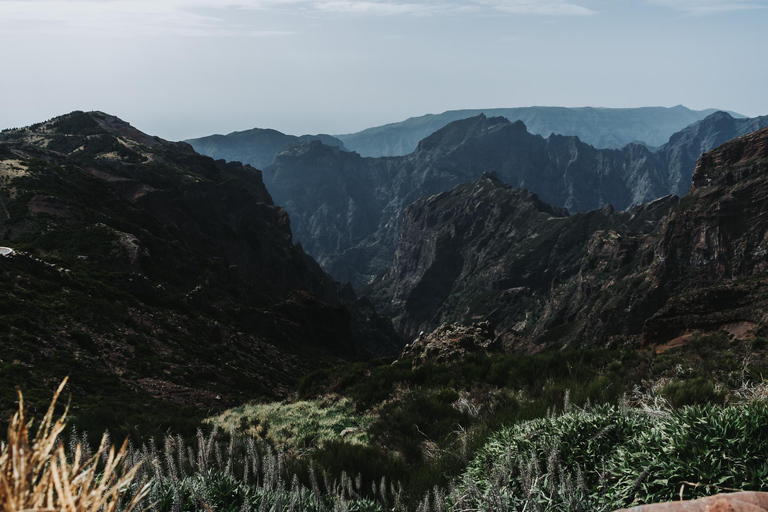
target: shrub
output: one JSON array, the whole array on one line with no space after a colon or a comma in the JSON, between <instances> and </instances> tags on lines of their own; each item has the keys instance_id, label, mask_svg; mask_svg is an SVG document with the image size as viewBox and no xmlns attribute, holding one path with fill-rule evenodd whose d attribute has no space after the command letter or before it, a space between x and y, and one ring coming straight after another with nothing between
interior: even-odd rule
<instances>
[{"instance_id":1,"label":"shrub","mask_svg":"<svg viewBox=\"0 0 768 512\"><path fill-rule=\"evenodd\" d=\"M709 403L722 404L725 398L725 392L717 390L713 381L704 377L698 377L687 381L675 381L670 383L664 387L661 393L673 406L678 407L689 405L705 404Z\"/></svg>"}]
</instances>

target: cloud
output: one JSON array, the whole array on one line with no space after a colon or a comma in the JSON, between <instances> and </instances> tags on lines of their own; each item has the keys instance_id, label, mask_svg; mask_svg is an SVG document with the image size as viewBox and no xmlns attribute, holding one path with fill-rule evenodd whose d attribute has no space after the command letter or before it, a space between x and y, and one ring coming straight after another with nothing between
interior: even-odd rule
<instances>
[{"instance_id":1,"label":"cloud","mask_svg":"<svg viewBox=\"0 0 768 512\"><path fill-rule=\"evenodd\" d=\"M739 0L735 1L723 0L647 0L649 3L688 13L697 16L735 11L762 9L766 8L766 3L762 0Z\"/></svg>"},{"instance_id":2,"label":"cloud","mask_svg":"<svg viewBox=\"0 0 768 512\"><path fill-rule=\"evenodd\" d=\"M29 32L103 37L149 35L220 36L275 37L290 35L294 32L250 27L231 22L239 17L231 15L234 10L282 10L294 13L327 13L366 16L419 16L452 15L473 12L492 15L509 14L556 16L580 16L594 14L592 10L565 0L0 0L0 32L24 33Z\"/></svg>"},{"instance_id":3,"label":"cloud","mask_svg":"<svg viewBox=\"0 0 768 512\"><path fill-rule=\"evenodd\" d=\"M587 16L596 14L597 12L583 6L565 1L557 0L480 0L482 4L487 5L498 11L516 14L527 14L551 16Z\"/></svg>"},{"instance_id":4,"label":"cloud","mask_svg":"<svg viewBox=\"0 0 768 512\"><path fill-rule=\"evenodd\" d=\"M260 30L227 23L220 17L201 14L187 6L202 7L211 7L211 1L194 0L187 2L172 0L116 0L112 1L86 0L0 0L0 32L37 32L49 34L93 36L101 37L110 36L163 35L167 34L193 36L202 35L215 35L261 37L268 37L290 35L289 31Z\"/></svg>"},{"instance_id":5,"label":"cloud","mask_svg":"<svg viewBox=\"0 0 768 512\"><path fill-rule=\"evenodd\" d=\"M379 16L406 15L415 15L420 16L447 13L452 7L446 4L438 4L422 2L410 3L403 3L380 1L356 0L328 0L314 3L314 8L319 11L324 12L328 12L352 14L363 14Z\"/></svg>"}]
</instances>

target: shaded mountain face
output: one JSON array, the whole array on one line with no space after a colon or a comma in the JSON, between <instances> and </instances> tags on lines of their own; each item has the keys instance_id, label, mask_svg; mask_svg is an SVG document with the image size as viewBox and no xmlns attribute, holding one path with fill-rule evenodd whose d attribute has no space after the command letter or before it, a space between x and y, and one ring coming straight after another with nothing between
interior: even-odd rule
<instances>
[{"instance_id":1,"label":"shaded mountain face","mask_svg":"<svg viewBox=\"0 0 768 512\"><path fill-rule=\"evenodd\" d=\"M235 132L225 135L214 135L185 141L199 153L217 159L241 162L261 169L272 163L276 155L284 149L290 146L314 140L318 140L329 146L344 148L343 142L332 136L323 134L296 136L284 134L276 130L255 128L250 130Z\"/></svg>"},{"instance_id":2,"label":"shaded mountain face","mask_svg":"<svg viewBox=\"0 0 768 512\"><path fill-rule=\"evenodd\" d=\"M265 169L265 181L277 204L283 204L292 217L295 237L337 279L350 281L358 288L391 264L399 233L402 211L409 204L422 197L443 192L459 184L474 181L486 171L495 171L502 182L536 192L542 200L573 212L597 209L609 203L620 211L678 191L692 173L696 158L714 142L737 135L755 125L768 125L768 117L738 121L726 113L718 113L677 135L656 153L639 144L631 144L621 149L596 149L574 137L553 135L546 139L528 132L522 121L513 123L504 118L488 118L483 115L454 122L422 140L415 151L407 156L386 158L365 158L314 142L290 148L276 156L274 163Z\"/></svg>"},{"instance_id":3,"label":"shaded mountain face","mask_svg":"<svg viewBox=\"0 0 768 512\"><path fill-rule=\"evenodd\" d=\"M680 203L673 195L619 213L609 208L569 216L525 190L510 188L489 175L444 193L417 201L406 209L395 264L389 274L370 287L374 296L391 298L389 306L401 329L411 337L447 322L469 323L487 320L506 344L529 352L554 347L615 344L636 341L656 345L684 343L694 330L711 331L726 330L738 337L748 338L765 329L765 313L768 309L768 262L765 249L768 245L768 218L764 209L768 183L768 128L731 141L700 158L690 192Z\"/></svg>"},{"instance_id":4,"label":"shaded mountain face","mask_svg":"<svg viewBox=\"0 0 768 512\"><path fill-rule=\"evenodd\" d=\"M682 106L672 108L652 107L625 109L594 108L534 107L448 111L441 114L411 118L405 121L367 129L357 133L337 136L349 150L371 157L406 155L414 151L421 140L452 122L476 116L482 113L490 117L504 117L511 121L522 121L531 133L547 137L553 133L579 137L581 141L598 148L621 148L628 144L636 142L655 147L665 144L673 134L715 112L715 110L694 111Z\"/></svg>"},{"instance_id":5,"label":"shaded mountain face","mask_svg":"<svg viewBox=\"0 0 768 512\"><path fill-rule=\"evenodd\" d=\"M735 118L724 112L717 112L673 135L667 143L659 149L659 154L663 157L667 172L667 180L666 191L682 196L686 194L691 185L691 178L697 161L701 155L731 140L768 126L768 115L754 118Z\"/></svg>"},{"instance_id":6,"label":"shaded mountain face","mask_svg":"<svg viewBox=\"0 0 768 512\"><path fill-rule=\"evenodd\" d=\"M511 187L501 182L495 174L486 174L477 181L457 186L450 191L416 201L405 209L403 225L392 271L382 281L392 280L393 295L390 310L402 332L412 338L422 331L429 332L443 323L467 323L490 320L502 332L521 330L531 319L531 311L540 311L550 298L553 287L574 277L580 270L591 239L596 232L609 232L618 237L637 240L636 245L653 230L677 199L673 195L627 212L617 212L610 207L570 216L566 210L549 205L527 190ZM634 246L619 256L629 262L637 255Z\"/></svg>"},{"instance_id":7,"label":"shaded mountain face","mask_svg":"<svg viewBox=\"0 0 768 512\"><path fill-rule=\"evenodd\" d=\"M399 339L366 301L358 301L352 292L332 280L314 260L293 244L289 217L283 209L274 205L259 170L198 155L187 143L174 143L144 134L118 118L97 112L77 112L27 128L2 132L0 140L0 237L16 253L0 259L0 309L3 315L0 343L3 361L11 366L3 377L33 390L71 373L74 394L86 397L84 404L114 396L141 395L147 400L208 407L261 395L280 395L311 367L364 353L363 338L378 343L378 351L397 352ZM9 385L0 399L8 407L14 387Z\"/></svg>"}]
</instances>

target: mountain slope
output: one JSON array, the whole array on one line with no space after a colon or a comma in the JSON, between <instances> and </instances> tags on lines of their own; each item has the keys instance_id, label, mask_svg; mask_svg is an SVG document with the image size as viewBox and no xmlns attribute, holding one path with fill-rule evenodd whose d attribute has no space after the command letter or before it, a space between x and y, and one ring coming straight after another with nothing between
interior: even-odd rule
<instances>
[{"instance_id":1,"label":"mountain slope","mask_svg":"<svg viewBox=\"0 0 768 512\"><path fill-rule=\"evenodd\" d=\"M488 118L483 115L451 123L423 140L413 153L403 157L365 158L314 142L289 148L277 156L273 164L265 169L265 180L277 203L285 206L292 218L297 240L334 276L360 286L392 262L400 225L400 215L405 206L422 197L443 192L461 183L473 181L487 171L495 171L504 183L536 192L545 202L574 211L597 209L608 203L621 210L679 191L692 173L696 158L714 142L737 135L752 126L768 126L768 117L737 121L725 112L711 116L672 138L669 143L656 152L635 143L620 149L596 149L574 137L553 135L546 139L528 132L523 122L512 123L503 118Z\"/></svg>"},{"instance_id":2,"label":"mountain slope","mask_svg":"<svg viewBox=\"0 0 768 512\"><path fill-rule=\"evenodd\" d=\"M392 270L388 278L393 280L394 294L389 311L398 319L398 327L407 337L413 337L421 331L429 332L443 323L467 323L490 320L503 332L522 329L550 299L553 287L572 278L579 272L591 238L598 232L612 232L616 237L639 240L648 235L677 199L671 196L626 212L617 212L610 207L570 216L566 210L549 205L527 190L511 187L499 181L495 174L486 174L476 181L458 186L447 192L418 200L405 209L403 226ZM630 250L621 255L622 261L634 259L636 251Z\"/></svg>"},{"instance_id":3,"label":"mountain slope","mask_svg":"<svg viewBox=\"0 0 768 512\"><path fill-rule=\"evenodd\" d=\"M257 169L200 156L187 144L169 142L144 134L117 118L98 112L76 112L38 125L0 133L0 237L16 252L0 259L3 379L35 392L71 373L73 391L87 407L126 399L127 403L150 403L156 412L166 405L212 407L257 396L282 395L311 367L364 353L363 340L373 340L381 351L397 351L399 339L369 304L335 282L291 240L290 220L284 209L274 206ZM12 385L0 395L3 408L13 402Z\"/></svg>"},{"instance_id":4,"label":"mountain slope","mask_svg":"<svg viewBox=\"0 0 768 512\"><path fill-rule=\"evenodd\" d=\"M650 107L623 109L598 108L534 107L457 110L411 118L405 121L367 129L357 133L337 136L347 148L364 156L401 156L411 153L422 139L454 121L474 117L482 113L490 117L504 117L513 122L519 120L525 124L531 133L547 137L552 133L577 136L584 142L598 148L620 148L630 143L639 141L655 147L665 144L671 135L715 112L714 109L695 111L682 106L672 108Z\"/></svg>"},{"instance_id":5,"label":"mountain slope","mask_svg":"<svg viewBox=\"0 0 768 512\"><path fill-rule=\"evenodd\" d=\"M609 208L567 216L524 190L509 188L490 175L433 197L421 199L407 208L393 270L371 288L383 297L390 293L390 313L396 316L400 328L412 338L421 330L429 331L444 322L490 321L498 336L519 349L536 351L548 347L600 345L638 340L653 345L684 344L694 331L727 331L741 339L765 333L768 308L768 263L765 248L768 244L768 217L765 199L768 189L768 129L763 129L725 144L699 159L689 195L678 203L673 195L620 213Z\"/></svg>"},{"instance_id":6,"label":"mountain slope","mask_svg":"<svg viewBox=\"0 0 768 512\"><path fill-rule=\"evenodd\" d=\"M701 155L731 140L768 126L768 115L754 118L735 118L724 112L717 112L673 135L668 142L659 149L659 153L664 159L668 177L666 188L668 192L682 196L686 194L691 185L691 180L697 161Z\"/></svg>"},{"instance_id":7,"label":"mountain slope","mask_svg":"<svg viewBox=\"0 0 768 512\"><path fill-rule=\"evenodd\" d=\"M287 135L275 130L254 128L250 130L235 132L225 135L214 135L185 141L199 153L217 159L241 162L261 169L271 164L275 156L286 147L314 140L318 140L329 146L344 148L344 144L338 139L329 135L309 135L297 136Z\"/></svg>"}]
</instances>

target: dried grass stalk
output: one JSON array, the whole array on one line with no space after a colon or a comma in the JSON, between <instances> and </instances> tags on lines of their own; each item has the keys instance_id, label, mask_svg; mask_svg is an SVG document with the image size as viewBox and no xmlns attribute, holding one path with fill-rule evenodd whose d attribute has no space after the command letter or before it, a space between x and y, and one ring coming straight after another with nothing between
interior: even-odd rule
<instances>
[{"instance_id":1,"label":"dried grass stalk","mask_svg":"<svg viewBox=\"0 0 768 512\"><path fill-rule=\"evenodd\" d=\"M19 390L19 410L13 417L8 428L7 443L0 443L0 508L5 512L114 512L118 510L129 512L136 508L149 490L149 485L137 485L128 503L122 503L134 479L139 466L127 467L123 464L127 454L127 440L116 454L114 446L108 446L106 435L96 455L85 460L80 445L76 447L74 460L68 462L64 448L59 438L65 427L68 409L54 422L54 408L67 382L66 378L58 388L34 438L30 441L30 432L33 421L27 418L22 394ZM108 453L107 459L100 464L101 453Z\"/></svg>"}]
</instances>

